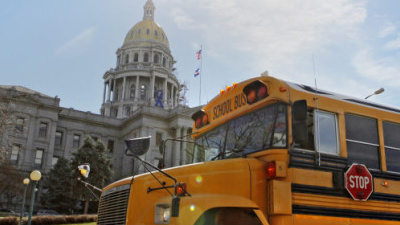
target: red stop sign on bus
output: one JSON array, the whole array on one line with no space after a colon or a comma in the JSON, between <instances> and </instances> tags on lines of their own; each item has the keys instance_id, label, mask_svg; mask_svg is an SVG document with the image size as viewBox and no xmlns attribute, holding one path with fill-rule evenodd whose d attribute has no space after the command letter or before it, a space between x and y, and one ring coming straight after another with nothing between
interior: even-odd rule
<instances>
[{"instance_id":1,"label":"red stop sign on bus","mask_svg":"<svg viewBox=\"0 0 400 225\"><path fill-rule=\"evenodd\" d=\"M345 187L346 189L350 194L354 200L358 200L365 201L369 198L373 191L373 178L371 174L365 165L361 164L352 164L349 169L345 172L344 176L345 182Z\"/></svg>"}]
</instances>

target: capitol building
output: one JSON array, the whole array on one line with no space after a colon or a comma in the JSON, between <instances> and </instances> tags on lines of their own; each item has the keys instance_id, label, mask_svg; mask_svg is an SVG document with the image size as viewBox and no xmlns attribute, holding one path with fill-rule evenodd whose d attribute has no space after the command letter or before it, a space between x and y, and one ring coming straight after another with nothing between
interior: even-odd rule
<instances>
[{"instance_id":1,"label":"capitol building","mask_svg":"<svg viewBox=\"0 0 400 225\"><path fill-rule=\"evenodd\" d=\"M121 47L116 50L116 67L106 71L102 76L104 83L103 100L100 109L100 114L80 111L76 109L60 107L60 99L17 85L0 85L0 105L5 108L12 108L15 119L15 129L11 132L0 132L2 146L7 146L9 151L8 156L13 164L27 177L31 171L37 169L46 177L59 158L71 159L71 153L82 145L84 138L88 135L103 142L110 151L110 155L113 159L112 168L114 172L113 181L145 171L140 163L130 157L125 156L125 139L138 137L151 136L150 148L144 157L148 162L157 165L164 159L158 148L162 140L182 137L185 141L190 135L193 123L191 116L197 109L182 105L182 85L175 75L175 61L171 52L167 35L161 27L155 21L155 7L152 0L147 0L144 9L143 19L132 27L127 33ZM168 141L166 145L165 158L165 167L176 166L186 164L190 160L187 154L187 142Z\"/></svg>"}]
</instances>

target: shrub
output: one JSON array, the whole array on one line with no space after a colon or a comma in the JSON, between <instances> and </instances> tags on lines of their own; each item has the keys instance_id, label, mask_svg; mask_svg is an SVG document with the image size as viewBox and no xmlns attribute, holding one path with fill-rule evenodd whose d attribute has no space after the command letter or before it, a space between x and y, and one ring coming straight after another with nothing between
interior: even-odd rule
<instances>
[{"instance_id":1,"label":"shrub","mask_svg":"<svg viewBox=\"0 0 400 225\"><path fill-rule=\"evenodd\" d=\"M0 218L0 225L18 225L19 219L16 217L3 217L5 218Z\"/></svg>"}]
</instances>

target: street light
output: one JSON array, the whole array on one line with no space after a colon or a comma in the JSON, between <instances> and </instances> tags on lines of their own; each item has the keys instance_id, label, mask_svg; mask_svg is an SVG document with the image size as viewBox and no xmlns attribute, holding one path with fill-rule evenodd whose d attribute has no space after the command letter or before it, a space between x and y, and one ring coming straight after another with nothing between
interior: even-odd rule
<instances>
[{"instance_id":1,"label":"street light","mask_svg":"<svg viewBox=\"0 0 400 225\"><path fill-rule=\"evenodd\" d=\"M25 201L27 188L29 183L30 183L30 179L29 178L25 178L23 181L24 187L24 192L23 196L22 207L20 217L20 224L24 224L23 223L22 219L25 207Z\"/></svg>"},{"instance_id":2,"label":"street light","mask_svg":"<svg viewBox=\"0 0 400 225\"><path fill-rule=\"evenodd\" d=\"M30 177L30 178L33 182L31 196L31 201L29 210L28 221L28 225L31 225L31 220L33 209L35 196L35 192L36 186L41 177L41 175L40 171L36 170L35 170L31 172Z\"/></svg>"},{"instance_id":3,"label":"street light","mask_svg":"<svg viewBox=\"0 0 400 225\"><path fill-rule=\"evenodd\" d=\"M381 88L377 90L372 94L371 94L364 98L367 99L372 96L375 95L382 94L380 93L384 92L384 88Z\"/></svg>"}]
</instances>

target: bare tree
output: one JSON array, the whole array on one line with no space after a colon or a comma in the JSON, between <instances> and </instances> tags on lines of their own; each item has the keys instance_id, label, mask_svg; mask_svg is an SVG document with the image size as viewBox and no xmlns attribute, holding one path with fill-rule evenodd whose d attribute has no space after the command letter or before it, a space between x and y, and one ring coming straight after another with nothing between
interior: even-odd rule
<instances>
[{"instance_id":1,"label":"bare tree","mask_svg":"<svg viewBox=\"0 0 400 225\"><path fill-rule=\"evenodd\" d=\"M24 178L23 174L19 171L15 165L13 165L11 161L8 160L0 164L0 180L3 182L0 182L0 192L5 199L6 201L6 206L2 206L8 208L14 208L15 210L14 200L16 197L20 197L22 195L23 187L22 182Z\"/></svg>"},{"instance_id":2,"label":"bare tree","mask_svg":"<svg viewBox=\"0 0 400 225\"><path fill-rule=\"evenodd\" d=\"M9 157L8 158L9 150L9 139L8 137L10 133L15 131L15 117L14 115L15 111L13 105L10 101L7 101L4 97L0 96L0 164L4 163Z\"/></svg>"}]
</instances>

